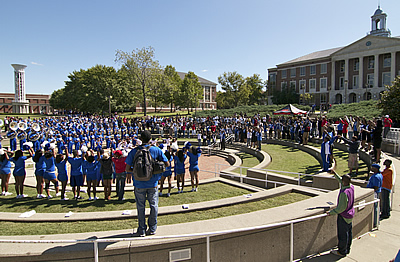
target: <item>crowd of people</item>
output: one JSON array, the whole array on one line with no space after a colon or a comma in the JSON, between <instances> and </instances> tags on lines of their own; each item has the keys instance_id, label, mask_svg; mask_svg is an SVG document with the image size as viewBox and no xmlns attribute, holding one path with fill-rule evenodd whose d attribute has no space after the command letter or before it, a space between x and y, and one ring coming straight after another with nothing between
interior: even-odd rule
<instances>
[{"instance_id":1,"label":"crowd of people","mask_svg":"<svg viewBox=\"0 0 400 262\"><path fill-rule=\"evenodd\" d=\"M4 124L6 135L10 142L10 147L0 149L0 172L2 183L2 195L7 196L11 194L7 188L11 173L11 163L14 163L15 190L18 198L24 198L24 182L26 174L25 161L32 156L35 168L37 198L52 198L50 184L54 184L55 194L63 200L67 200L66 187L69 180L75 200L82 199L81 188L86 182L89 201L98 199L97 189L101 182L104 189L104 198L110 201L112 184L115 183L118 200L124 200L124 190L126 183L133 183L139 220L138 235L155 234L157 219L158 197L163 196L164 182L168 181L167 198L171 194L173 174L177 182L178 193L182 193L185 186L186 165L189 164L192 192L197 192L199 183L199 169L198 162L201 155L201 146L210 146L218 140L222 151L226 143L236 141L261 150L262 139L287 139L306 145L312 137L322 138L321 151L324 171L329 171L332 161L332 144L338 139L349 145L349 164L350 174L354 170L358 173L358 150L371 151L376 167L380 162L382 138L388 135L392 122L388 116L369 120L351 116L334 120L322 116L318 117L282 116L273 118L268 115L264 116L257 114L252 116L242 115L235 115L231 117L199 117L183 116L165 117L127 118L116 115L112 117L73 115L62 117L49 117L37 119L18 119L6 117ZM165 163L165 171L154 176L148 181L137 181L132 174L134 158L138 151L147 146L152 157ZM147 227L144 221L144 208L146 199L150 202L151 212L149 223L149 232L145 232ZM193 146L187 141L182 149L177 146L177 138L191 138L198 139L198 146ZM382 217L389 217L386 208ZM24 150L29 154L24 156Z\"/></svg>"}]
</instances>

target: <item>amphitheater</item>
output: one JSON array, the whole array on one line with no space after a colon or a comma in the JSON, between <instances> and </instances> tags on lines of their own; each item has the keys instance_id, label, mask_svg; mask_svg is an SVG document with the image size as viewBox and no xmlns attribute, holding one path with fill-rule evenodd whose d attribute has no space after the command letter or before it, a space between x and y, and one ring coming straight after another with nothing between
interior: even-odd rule
<instances>
[{"instance_id":1,"label":"amphitheater","mask_svg":"<svg viewBox=\"0 0 400 262\"><path fill-rule=\"evenodd\" d=\"M336 216L326 216L325 211L335 207L339 185L332 175L322 172L312 175L312 179L294 178L278 171L268 170L268 166L273 160L266 152L248 148L244 144L233 143L228 145L226 150L211 149L203 154L201 162L201 183L210 183L219 182L246 189L252 192L248 197L242 196L189 204L187 210L182 205L159 207L159 215L182 213L215 208L271 198L293 192L311 196L305 200L283 206L215 219L159 226L156 235L133 239L131 230L106 231L68 234L4 236L0 232L0 261L231 261L336 261L340 259L328 252L337 245ZM391 219L381 221L377 228L373 228L373 208L374 198L372 190L365 188L366 181L352 180L355 187L356 214L353 223L353 244L351 253L340 261L388 261L396 256L400 245L399 214L399 199L393 194ZM27 222L57 222L137 218L134 207L130 215L122 215L122 211L92 212L78 212L66 218L65 213L37 213L30 217L20 218L21 213L0 213L0 221ZM266 140L267 145L275 143L300 149L320 161L319 149L311 146L304 146L283 140ZM242 164L238 152L245 152L258 158L259 164L242 173L232 171ZM28 168L26 186L35 186L33 170ZM394 168L400 168L400 161L398 157L384 154L384 158L392 159ZM359 158L369 166L371 162L369 155L361 152ZM343 143L334 146L344 152L347 148ZM394 192L398 188L396 182ZM133 190L128 185L127 190Z\"/></svg>"}]
</instances>

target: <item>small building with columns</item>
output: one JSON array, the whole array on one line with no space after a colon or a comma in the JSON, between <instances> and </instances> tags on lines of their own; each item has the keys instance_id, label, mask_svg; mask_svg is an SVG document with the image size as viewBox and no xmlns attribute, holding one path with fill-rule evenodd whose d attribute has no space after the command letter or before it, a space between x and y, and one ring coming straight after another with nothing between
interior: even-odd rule
<instances>
[{"instance_id":1,"label":"small building with columns","mask_svg":"<svg viewBox=\"0 0 400 262\"><path fill-rule=\"evenodd\" d=\"M391 84L395 77L400 75L400 37L391 37L391 32L386 27L387 14L379 7L371 17L371 30L368 35L344 47L342 47L319 51L300 57L278 65L274 68L268 69L269 90L278 90L294 88L298 94L304 94L309 93L311 96L310 104L333 104L350 103L373 99L375 100L379 99L386 86ZM302 104L306 101L300 101Z\"/></svg>"}]
</instances>

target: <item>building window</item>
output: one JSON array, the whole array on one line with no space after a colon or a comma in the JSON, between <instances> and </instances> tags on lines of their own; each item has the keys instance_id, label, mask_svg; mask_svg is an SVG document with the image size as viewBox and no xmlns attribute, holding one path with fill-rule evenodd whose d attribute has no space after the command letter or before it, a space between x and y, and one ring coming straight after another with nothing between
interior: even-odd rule
<instances>
[{"instance_id":1,"label":"building window","mask_svg":"<svg viewBox=\"0 0 400 262\"><path fill-rule=\"evenodd\" d=\"M359 71L359 60L357 57L355 60L354 58L354 63L353 70L355 71Z\"/></svg>"},{"instance_id":2,"label":"building window","mask_svg":"<svg viewBox=\"0 0 400 262\"><path fill-rule=\"evenodd\" d=\"M311 65L310 68L310 75L315 75L316 73L316 66L315 65Z\"/></svg>"},{"instance_id":3,"label":"building window","mask_svg":"<svg viewBox=\"0 0 400 262\"><path fill-rule=\"evenodd\" d=\"M340 71L342 74L345 70L345 61L340 61L339 63L340 67Z\"/></svg>"},{"instance_id":4,"label":"building window","mask_svg":"<svg viewBox=\"0 0 400 262\"><path fill-rule=\"evenodd\" d=\"M306 72L306 68L304 67L300 67L300 76L305 76Z\"/></svg>"},{"instance_id":5,"label":"building window","mask_svg":"<svg viewBox=\"0 0 400 262\"><path fill-rule=\"evenodd\" d=\"M374 56L370 56L368 59L368 69L374 69L374 59L375 61Z\"/></svg>"},{"instance_id":6,"label":"building window","mask_svg":"<svg viewBox=\"0 0 400 262\"><path fill-rule=\"evenodd\" d=\"M311 89L315 89L316 87L316 79L310 79L309 82L309 88Z\"/></svg>"},{"instance_id":7,"label":"building window","mask_svg":"<svg viewBox=\"0 0 400 262\"><path fill-rule=\"evenodd\" d=\"M320 102L321 104L325 104L327 101L327 95L325 94L321 94L320 97Z\"/></svg>"},{"instance_id":8,"label":"building window","mask_svg":"<svg viewBox=\"0 0 400 262\"><path fill-rule=\"evenodd\" d=\"M269 81L270 89L275 89L276 87L276 74L274 73L272 74L270 74L269 77Z\"/></svg>"},{"instance_id":9,"label":"building window","mask_svg":"<svg viewBox=\"0 0 400 262\"><path fill-rule=\"evenodd\" d=\"M327 87L327 78L321 78L320 81L320 89L326 89Z\"/></svg>"},{"instance_id":10,"label":"building window","mask_svg":"<svg viewBox=\"0 0 400 262\"><path fill-rule=\"evenodd\" d=\"M296 70L297 69L293 68L291 69L290 70L290 77L292 78L296 77Z\"/></svg>"},{"instance_id":11,"label":"building window","mask_svg":"<svg viewBox=\"0 0 400 262\"><path fill-rule=\"evenodd\" d=\"M299 88L301 91L304 87L305 90L306 86L306 80L300 80L299 83Z\"/></svg>"},{"instance_id":12,"label":"building window","mask_svg":"<svg viewBox=\"0 0 400 262\"><path fill-rule=\"evenodd\" d=\"M288 88L287 87L287 82L281 82L281 90Z\"/></svg>"},{"instance_id":13,"label":"building window","mask_svg":"<svg viewBox=\"0 0 400 262\"><path fill-rule=\"evenodd\" d=\"M281 73L282 77L280 78L286 78L287 76L287 70L285 69L286 70L282 70Z\"/></svg>"},{"instance_id":14,"label":"building window","mask_svg":"<svg viewBox=\"0 0 400 262\"><path fill-rule=\"evenodd\" d=\"M374 74L367 74L367 80L368 86L369 88L373 88L374 86Z\"/></svg>"},{"instance_id":15,"label":"building window","mask_svg":"<svg viewBox=\"0 0 400 262\"><path fill-rule=\"evenodd\" d=\"M210 102L210 87L209 86L205 86L205 97L204 101Z\"/></svg>"},{"instance_id":16,"label":"building window","mask_svg":"<svg viewBox=\"0 0 400 262\"><path fill-rule=\"evenodd\" d=\"M359 76L358 75L354 75L353 78L353 84L352 82L353 89L354 89L358 88L359 82Z\"/></svg>"},{"instance_id":17,"label":"building window","mask_svg":"<svg viewBox=\"0 0 400 262\"><path fill-rule=\"evenodd\" d=\"M388 67L391 67L391 54L384 54L383 57L383 66L384 68Z\"/></svg>"},{"instance_id":18,"label":"building window","mask_svg":"<svg viewBox=\"0 0 400 262\"><path fill-rule=\"evenodd\" d=\"M389 72L385 72L382 74L383 84L382 82L383 86L390 86L391 84L391 73Z\"/></svg>"},{"instance_id":19,"label":"building window","mask_svg":"<svg viewBox=\"0 0 400 262\"><path fill-rule=\"evenodd\" d=\"M327 64L325 63L323 64L321 64L321 74L326 74L327 72Z\"/></svg>"},{"instance_id":20,"label":"building window","mask_svg":"<svg viewBox=\"0 0 400 262\"><path fill-rule=\"evenodd\" d=\"M290 86L291 90L293 87L295 90L296 86L296 81L290 81Z\"/></svg>"},{"instance_id":21,"label":"building window","mask_svg":"<svg viewBox=\"0 0 400 262\"><path fill-rule=\"evenodd\" d=\"M344 77L340 77L339 80L339 89L342 90L344 89Z\"/></svg>"}]
</instances>

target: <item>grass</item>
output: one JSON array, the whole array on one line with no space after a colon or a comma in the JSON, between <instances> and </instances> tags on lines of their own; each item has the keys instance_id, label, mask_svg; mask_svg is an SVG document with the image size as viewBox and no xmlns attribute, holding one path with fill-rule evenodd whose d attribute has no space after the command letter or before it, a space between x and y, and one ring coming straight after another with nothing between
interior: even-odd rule
<instances>
[{"instance_id":1,"label":"grass","mask_svg":"<svg viewBox=\"0 0 400 262\"><path fill-rule=\"evenodd\" d=\"M257 158L251 154L245 152L241 152L236 154L238 156L239 156L242 161L242 165L240 166L247 167L253 167L259 164L260 162ZM240 170L241 168L237 168L232 171L234 172L240 174ZM247 174L247 169L244 169L242 168L242 174Z\"/></svg>"},{"instance_id":2,"label":"grass","mask_svg":"<svg viewBox=\"0 0 400 262\"><path fill-rule=\"evenodd\" d=\"M299 149L288 146L277 145L273 144L262 144L262 150L266 152L270 155L272 160L270 165L268 165L267 169L284 171L298 173L310 174L314 174L318 172L321 167L318 161L311 155ZM297 177L297 175L286 174L284 175L290 176Z\"/></svg>"},{"instance_id":3,"label":"grass","mask_svg":"<svg viewBox=\"0 0 400 262\"><path fill-rule=\"evenodd\" d=\"M124 220L100 221L86 221L62 223L54 223L50 222L44 223L31 223L9 222L4 222L0 223L0 229L1 235L36 235L53 234L76 233L128 229L132 229L137 227L137 219L126 219ZM297 193L290 193L288 194L258 201L240 204L207 210L158 216L158 226L166 225L213 219L228 216L242 214L289 204L310 198L311 197Z\"/></svg>"},{"instance_id":4,"label":"grass","mask_svg":"<svg viewBox=\"0 0 400 262\"><path fill-rule=\"evenodd\" d=\"M94 201L88 200L87 193L80 193L85 199L78 201L72 200L73 196L72 192L67 192L67 197L71 199L67 201L61 201L59 197L49 199L36 199L36 189L29 187L24 187L24 194L28 194L28 198L18 199L15 198L16 194L13 185L10 185L9 190L13 195L1 198L0 212L14 212L21 213L34 210L39 213L66 213L70 211L75 212L99 212L106 211L129 210L135 208L134 192L125 192L125 201L118 201L116 197L109 201L105 201L103 192L96 195L101 199ZM209 183L200 186L198 193L190 193L178 194L176 189L172 189L170 197L159 197L159 206L171 206L215 200L237 196L251 193L251 191L219 182ZM188 186L184 191L188 191L192 188ZM168 191L164 188L164 194ZM52 192L53 196L56 193Z\"/></svg>"}]
</instances>

